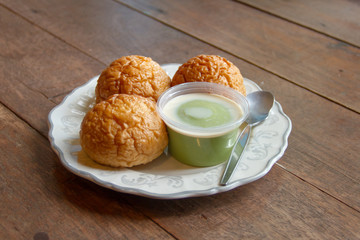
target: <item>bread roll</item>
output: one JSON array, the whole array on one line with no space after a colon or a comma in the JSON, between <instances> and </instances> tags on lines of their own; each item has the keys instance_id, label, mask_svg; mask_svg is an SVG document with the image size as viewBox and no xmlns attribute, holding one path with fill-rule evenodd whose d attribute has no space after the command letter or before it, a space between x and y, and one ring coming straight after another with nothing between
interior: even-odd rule
<instances>
[{"instance_id":1,"label":"bread roll","mask_svg":"<svg viewBox=\"0 0 360 240\"><path fill-rule=\"evenodd\" d=\"M168 143L168 139L165 125L156 111L156 102L147 98L135 95L119 94L115 94L109 98L95 105L85 116L81 124L80 139L82 148L87 154L91 158L98 163L114 167L130 167L150 162L161 155Z\"/></svg>"},{"instance_id":2,"label":"bread roll","mask_svg":"<svg viewBox=\"0 0 360 240\"><path fill-rule=\"evenodd\" d=\"M175 74L172 79L171 86L174 86L182 83L189 82L211 82L221 84L232 88L238 91L246 97L246 90L244 84L243 78L241 74L239 69L232 63L226 59L222 57L214 55L200 55L189 59L185 64L181 65Z\"/></svg>"},{"instance_id":3,"label":"bread roll","mask_svg":"<svg viewBox=\"0 0 360 240\"><path fill-rule=\"evenodd\" d=\"M118 59L111 63L101 74L98 80L97 85L95 90L96 100L97 103L106 99L112 95L121 93L128 94L133 94L145 97L148 97L156 101L163 92L170 87L171 79L160 66L160 65L148 57L134 55L129 56L125 56Z\"/></svg>"}]
</instances>

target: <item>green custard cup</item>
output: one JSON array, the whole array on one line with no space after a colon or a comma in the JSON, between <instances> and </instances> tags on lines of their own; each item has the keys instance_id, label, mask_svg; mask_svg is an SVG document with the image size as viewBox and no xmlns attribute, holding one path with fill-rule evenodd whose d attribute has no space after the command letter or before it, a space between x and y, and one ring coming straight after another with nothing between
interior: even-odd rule
<instances>
[{"instance_id":1,"label":"green custard cup","mask_svg":"<svg viewBox=\"0 0 360 240\"><path fill-rule=\"evenodd\" d=\"M233 147L240 131L239 126L247 119L249 112L249 105L245 97L235 90L229 87L214 83L202 82L193 82L180 84L170 88L161 95L157 102L157 111L167 126L169 139L168 151L175 159L185 164L198 167L206 167L218 165L228 160L230 156ZM172 99L178 96L192 93L197 93L219 95L228 99L237 104L242 113L239 117L226 124L219 126L206 128L202 127L194 126L177 121L165 114L163 110L167 103Z\"/></svg>"}]
</instances>

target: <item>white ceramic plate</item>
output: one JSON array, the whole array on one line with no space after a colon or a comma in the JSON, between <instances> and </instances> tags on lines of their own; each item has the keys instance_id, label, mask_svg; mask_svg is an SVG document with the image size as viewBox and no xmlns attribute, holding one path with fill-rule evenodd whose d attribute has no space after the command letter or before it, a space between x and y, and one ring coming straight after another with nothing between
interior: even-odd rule
<instances>
[{"instance_id":1,"label":"white ceramic plate","mask_svg":"<svg viewBox=\"0 0 360 240\"><path fill-rule=\"evenodd\" d=\"M283 155L288 144L287 140L292 128L291 121L283 112L280 104L276 101L267 120L253 129L251 137L238 168L227 186L219 186L219 180L226 164L210 167L200 168L184 165L165 153L151 163L131 168L113 168L100 165L91 160L82 152L79 142L79 133L81 121L86 113L94 104L94 91L98 75L85 84L75 89L56 107L49 113L49 138L54 150L59 156L62 163L66 168L75 174L92 181L102 186L121 192L154 198L165 199L173 199L209 195L230 190L237 187L256 180L267 174L275 163ZM248 93L262 89L249 79L244 79L246 89ZM171 78L178 68L179 64L167 64L162 66Z\"/></svg>"}]
</instances>

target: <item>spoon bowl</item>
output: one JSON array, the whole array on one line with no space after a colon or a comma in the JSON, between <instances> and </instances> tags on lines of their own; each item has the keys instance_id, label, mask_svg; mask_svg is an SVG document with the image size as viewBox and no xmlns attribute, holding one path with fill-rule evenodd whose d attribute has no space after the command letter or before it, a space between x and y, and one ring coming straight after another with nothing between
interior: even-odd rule
<instances>
[{"instance_id":1,"label":"spoon bowl","mask_svg":"<svg viewBox=\"0 0 360 240\"><path fill-rule=\"evenodd\" d=\"M258 124L263 121L267 118L271 108L272 108L274 102L274 98L272 94L270 92L264 91L257 91L252 93L251 93L245 98L248 100L249 106L249 111L250 109L249 115L246 121L249 124L253 126Z\"/></svg>"},{"instance_id":2,"label":"spoon bowl","mask_svg":"<svg viewBox=\"0 0 360 240\"><path fill-rule=\"evenodd\" d=\"M264 91L258 91L249 94L246 98L249 104L249 115L246 121L247 125L238 137L234 146L232 152L228 161L222 177L220 181L220 185L227 185L234 171L237 167L240 159L245 148L248 142L251 132L251 128L262 122L267 118L272 107L274 102L274 96L270 92Z\"/></svg>"}]
</instances>

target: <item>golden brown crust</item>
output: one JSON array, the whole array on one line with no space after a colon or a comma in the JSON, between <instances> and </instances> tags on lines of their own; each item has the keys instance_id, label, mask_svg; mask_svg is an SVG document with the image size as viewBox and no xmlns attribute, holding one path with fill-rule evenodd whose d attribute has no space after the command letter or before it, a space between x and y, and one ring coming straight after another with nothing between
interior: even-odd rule
<instances>
[{"instance_id":1,"label":"golden brown crust","mask_svg":"<svg viewBox=\"0 0 360 240\"><path fill-rule=\"evenodd\" d=\"M137 95L115 94L106 100L97 104L87 113L82 122L81 126L80 137L82 149L94 160L99 163L115 167L131 167L136 165L148 163L161 155L168 143L168 139L165 125L159 116L156 111L156 103L152 100Z\"/></svg>"},{"instance_id":2,"label":"golden brown crust","mask_svg":"<svg viewBox=\"0 0 360 240\"><path fill-rule=\"evenodd\" d=\"M231 87L246 96L246 90L243 82L243 78L241 74L239 69L232 63L226 59L222 57L214 55L200 55L190 59L179 68L173 77L171 84L173 86L183 83L188 82L211 82L220 84Z\"/></svg>"},{"instance_id":3,"label":"golden brown crust","mask_svg":"<svg viewBox=\"0 0 360 240\"><path fill-rule=\"evenodd\" d=\"M133 94L154 99L152 100L157 100L161 93L170 87L171 79L160 66L160 65L150 58L136 55L132 55L130 56L125 56L118 59L113 62L103 71L98 80L95 91L97 103L106 99L112 95L121 93L128 94Z\"/></svg>"}]
</instances>

